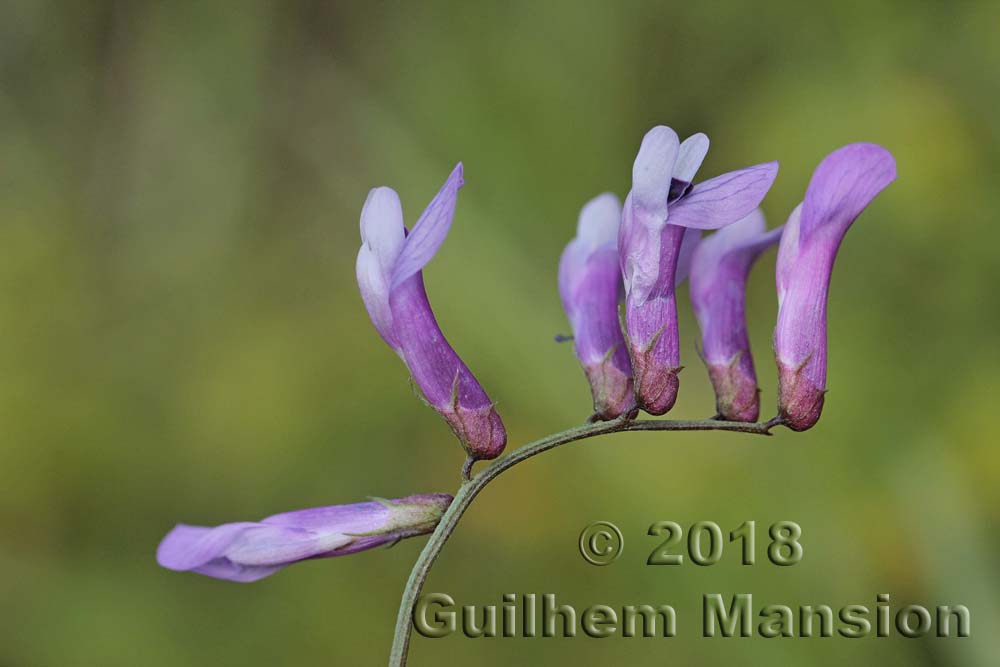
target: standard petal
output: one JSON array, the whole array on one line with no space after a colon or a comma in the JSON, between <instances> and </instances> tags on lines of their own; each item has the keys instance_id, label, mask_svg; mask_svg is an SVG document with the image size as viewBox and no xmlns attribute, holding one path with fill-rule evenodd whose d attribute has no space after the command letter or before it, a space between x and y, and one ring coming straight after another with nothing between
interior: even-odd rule
<instances>
[{"instance_id":1,"label":"standard petal","mask_svg":"<svg viewBox=\"0 0 1000 667\"><path fill-rule=\"evenodd\" d=\"M393 271L390 283L390 289L394 289L411 276L422 269L432 258L446 238L453 220L457 199L457 193L464 183L463 176L463 166L460 162L454 169L440 190L424 211L406 239Z\"/></svg>"},{"instance_id":2,"label":"standard petal","mask_svg":"<svg viewBox=\"0 0 1000 667\"><path fill-rule=\"evenodd\" d=\"M803 206L799 243L807 243L814 231L821 227L830 227L829 237L838 243L850 225L876 196L896 178L895 160L889 151L878 145L867 143L858 143L845 146L833 152L822 161L814 173L806 192Z\"/></svg>"},{"instance_id":3,"label":"standard petal","mask_svg":"<svg viewBox=\"0 0 1000 667\"><path fill-rule=\"evenodd\" d=\"M778 171L778 162L771 162L724 174L695 185L687 195L671 205L668 223L680 226L701 229L715 229L736 222L750 213L758 206L771 187Z\"/></svg>"},{"instance_id":4,"label":"standard petal","mask_svg":"<svg viewBox=\"0 0 1000 667\"><path fill-rule=\"evenodd\" d=\"M677 158L672 175L674 179L688 183L692 182L708 151L710 143L708 137L703 133L697 133L685 139L680 145Z\"/></svg>"},{"instance_id":5,"label":"standard petal","mask_svg":"<svg viewBox=\"0 0 1000 667\"><path fill-rule=\"evenodd\" d=\"M644 137L633 166L632 187L631 195L635 206L643 212L636 220L645 225L660 228L665 224L667 215L667 204L672 176L679 149L679 141L677 135L670 127L658 126L650 130Z\"/></svg>"}]
</instances>

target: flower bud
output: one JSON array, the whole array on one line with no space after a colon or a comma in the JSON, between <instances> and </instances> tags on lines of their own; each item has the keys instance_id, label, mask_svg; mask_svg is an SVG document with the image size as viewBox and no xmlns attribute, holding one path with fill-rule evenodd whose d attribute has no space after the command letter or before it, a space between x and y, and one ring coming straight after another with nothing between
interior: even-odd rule
<instances>
[{"instance_id":1,"label":"flower bud","mask_svg":"<svg viewBox=\"0 0 1000 667\"><path fill-rule=\"evenodd\" d=\"M493 403L471 372L444 337L428 301L422 278L422 269L434 255L446 237L453 219L458 190L462 185L462 167L460 163L409 233L404 226L400 201L394 190L383 187L372 190L361 214L362 245L357 259L357 275L361 294L372 321L383 339L397 352L409 369L414 382L430 405L444 418L470 456L476 459L493 459L502 452L506 443L506 431Z\"/></svg>"},{"instance_id":2,"label":"flower bud","mask_svg":"<svg viewBox=\"0 0 1000 667\"><path fill-rule=\"evenodd\" d=\"M260 521L223 524L213 528L179 524L161 541L157 553L157 563L168 569L194 572L216 578L240 582L251 582L267 577L290 564L304 560L340 556L393 543L401 539L432 532L453 499L447 494L412 495L394 500L382 500L301 510L271 516Z\"/></svg>"},{"instance_id":3,"label":"flower bud","mask_svg":"<svg viewBox=\"0 0 1000 667\"><path fill-rule=\"evenodd\" d=\"M580 213L577 235L566 247L561 258L559 270L559 289L563 305L572 326L575 352L590 384L596 418L606 420L613 419L635 407L632 372L619 321L618 305L623 292L618 264L617 241L621 207L615 195L603 194L587 203Z\"/></svg>"},{"instance_id":4,"label":"flower bud","mask_svg":"<svg viewBox=\"0 0 1000 667\"><path fill-rule=\"evenodd\" d=\"M753 263L761 253L780 239L781 228L767 232L764 218L759 208L743 219L718 231L700 242L693 255L690 276L690 293L692 305L702 333L701 353L715 391L717 411L720 418L733 421L755 422L759 415L759 392L749 344L745 313L745 295L747 279Z\"/></svg>"},{"instance_id":5,"label":"flower bud","mask_svg":"<svg viewBox=\"0 0 1000 667\"><path fill-rule=\"evenodd\" d=\"M842 147L825 158L816 169L807 189L804 201L791 213L780 242L776 271L779 310L774 339L779 375L779 415L790 429L801 431L811 428L818 421L823 407L826 388L827 344L827 299L830 279L836 254L847 230L868 204L896 178L895 160L887 150L875 144L859 143Z\"/></svg>"}]
</instances>

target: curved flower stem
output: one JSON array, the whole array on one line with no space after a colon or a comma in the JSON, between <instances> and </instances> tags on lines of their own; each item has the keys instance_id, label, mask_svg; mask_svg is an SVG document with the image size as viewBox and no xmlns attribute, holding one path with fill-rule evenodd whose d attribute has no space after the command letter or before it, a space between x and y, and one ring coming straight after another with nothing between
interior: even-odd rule
<instances>
[{"instance_id":1,"label":"curved flower stem","mask_svg":"<svg viewBox=\"0 0 1000 667\"><path fill-rule=\"evenodd\" d=\"M389 665L393 667L402 667L406 665L412 626L412 614L426 578L438 555L453 532L462 516L482 489L502 473L517 464L538 454L568 443L610 433L630 431L730 431L769 436L771 428L779 424L776 418L767 422L749 423L712 420L646 420L640 421L621 419L606 422L590 423L563 431L532 442L494 461L476 475L471 477L471 462L463 466L463 480L452 502L424 547L414 566L404 590L398 614Z\"/></svg>"}]
</instances>

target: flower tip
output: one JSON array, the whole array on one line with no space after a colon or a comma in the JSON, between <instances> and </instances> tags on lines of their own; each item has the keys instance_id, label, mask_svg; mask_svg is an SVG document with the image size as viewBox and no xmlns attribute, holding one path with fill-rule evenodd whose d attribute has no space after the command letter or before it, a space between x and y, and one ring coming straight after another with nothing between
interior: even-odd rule
<instances>
[{"instance_id":1,"label":"flower tip","mask_svg":"<svg viewBox=\"0 0 1000 667\"><path fill-rule=\"evenodd\" d=\"M780 165L777 160L759 164L758 167L766 180L768 184L768 191L773 184L779 172Z\"/></svg>"},{"instance_id":2,"label":"flower tip","mask_svg":"<svg viewBox=\"0 0 1000 667\"><path fill-rule=\"evenodd\" d=\"M157 563L164 568L177 571L188 571L202 566L217 556L239 533L239 526L229 527L221 531L215 532L210 528L181 524L177 524L159 543L156 554Z\"/></svg>"},{"instance_id":3,"label":"flower tip","mask_svg":"<svg viewBox=\"0 0 1000 667\"><path fill-rule=\"evenodd\" d=\"M649 142L660 141L670 141L678 139L678 135L676 133L671 127L664 125L656 125L648 131L644 136L644 142L648 140Z\"/></svg>"},{"instance_id":4,"label":"flower tip","mask_svg":"<svg viewBox=\"0 0 1000 667\"><path fill-rule=\"evenodd\" d=\"M897 178L897 172L895 158L889 150L879 144L859 142L846 145L832 152L821 161L813 175L813 181L819 181L826 173L849 174L853 181L875 185L875 194Z\"/></svg>"},{"instance_id":5,"label":"flower tip","mask_svg":"<svg viewBox=\"0 0 1000 667\"><path fill-rule=\"evenodd\" d=\"M180 527L179 525L173 528L160 542L157 547L156 554L156 562L163 568L174 570L183 570L188 568L182 567L178 567L177 558L177 553L173 546L173 542L172 537Z\"/></svg>"},{"instance_id":6,"label":"flower tip","mask_svg":"<svg viewBox=\"0 0 1000 667\"><path fill-rule=\"evenodd\" d=\"M460 188L465 185L464 176L464 165L460 160L456 165L449 177L449 180L456 179L455 187Z\"/></svg>"},{"instance_id":7,"label":"flower tip","mask_svg":"<svg viewBox=\"0 0 1000 667\"><path fill-rule=\"evenodd\" d=\"M891 152L883 146L872 143L860 144L864 146L868 154L869 161L880 168L886 184L890 183L896 180L897 176L897 168L895 159Z\"/></svg>"}]
</instances>

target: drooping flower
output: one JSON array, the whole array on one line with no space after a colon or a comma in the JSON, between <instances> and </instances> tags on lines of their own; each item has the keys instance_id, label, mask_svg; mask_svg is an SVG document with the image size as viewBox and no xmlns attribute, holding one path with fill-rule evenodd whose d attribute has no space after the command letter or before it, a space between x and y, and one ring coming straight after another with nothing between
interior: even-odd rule
<instances>
[{"instance_id":1,"label":"drooping flower","mask_svg":"<svg viewBox=\"0 0 1000 667\"><path fill-rule=\"evenodd\" d=\"M692 186L692 181L708 150L709 140L704 134L696 134L680 143L675 132L667 126L657 126L645 135L633 167L633 184L624 206L619 239L620 263L626 291L626 338L634 373L638 406L654 415L665 414L676 401L680 365L675 288L685 237L696 240L697 233L687 234L686 230L714 229L736 222L755 209L769 190L779 168L775 161L728 173Z\"/></svg>"},{"instance_id":2,"label":"drooping flower","mask_svg":"<svg viewBox=\"0 0 1000 667\"><path fill-rule=\"evenodd\" d=\"M393 500L382 500L302 510L275 515L256 522L228 523L213 528L178 524L161 542L157 551L157 561L164 568L181 571L192 571L211 577L240 582L252 582L271 575L287 565L304 560L346 555L433 531L453 499L447 493L410 496Z\"/></svg>"},{"instance_id":3,"label":"drooping flower","mask_svg":"<svg viewBox=\"0 0 1000 667\"><path fill-rule=\"evenodd\" d=\"M588 202L581 210L576 237L564 248L559 267L559 288L562 302L573 331L575 352L589 381L593 398L595 417L606 420L613 419L634 408L634 395L631 366L620 326L618 305L623 293L617 250L618 232L621 216L621 205L614 195L605 193Z\"/></svg>"},{"instance_id":4,"label":"drooping flower","mask_svg":"<svg viewBox=\"0 0 1000 667\"><path fill-rule=\"evenodd\" d=\"M825 158L814 172L803 201L791 214L780 243L776 271L779 310L774 339L779 375L779 415L792 430L801 431L812 427L818 420L822 410L826 388L827 336L826 330L828 289L836 253L849 227L871 201L896 178L896 163L888 150L875 144L858 143L842 147Z\"/></svg>"},{"instance_id":5,"label":"drooping flower","mask_svg":"<svg viewBox=\"0 0 1000 667\"><path fill-rule=\"evenodd\" d=\"M767 231L763 214L757 209L741 220L721 229L702 241L693 254L690 276L690 295L693 308L701 330L701 353L715 391L717 410L720 418L734 421L755 422L759 415L759 392L748 338L745 311L745 291L750 270L757 257L765 250L779 241L783 228Z\"/></svg>"},{"instance_id":6,"label":"drooping flower","mask_svg":"<svg viewBox=\"0 0 1000 667\"><path fill-rule=\"evenodd\" d=\"M502 452L506 443L505 428L488 395L444 337L431 309L424 287L421 270L432 258L447 236L454 214L458 189L464 184L460 163L408 233L405 229L400 201L396 191L386 187L375 188L370 192L361 214L362 245L357 258L357 277L362 297L372 321L383 339L397 352L409 369L414 382L426 400L447 422L470 456L475 459L493 459Z\"/></svg>"}]
</instances>

